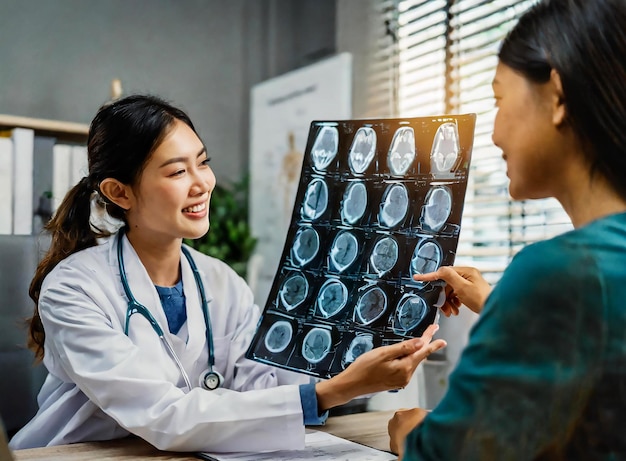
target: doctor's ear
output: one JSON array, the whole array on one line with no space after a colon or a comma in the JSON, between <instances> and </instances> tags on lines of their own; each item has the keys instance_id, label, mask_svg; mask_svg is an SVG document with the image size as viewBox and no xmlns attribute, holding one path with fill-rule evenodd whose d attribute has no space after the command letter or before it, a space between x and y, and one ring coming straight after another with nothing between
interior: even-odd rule
<instances>
[{"instance_id":1,"label":"doctor's ear","mask_svg":"<svg viewBox=\"0 0 626 461\"><path fill-rule=\"evenodd\" d=\"M100 182L100 193L113 203L124 210L128 210L131 206L131 202L132 192L128 186L113 178L107 178Z\"/></svg>"}]
</instances>

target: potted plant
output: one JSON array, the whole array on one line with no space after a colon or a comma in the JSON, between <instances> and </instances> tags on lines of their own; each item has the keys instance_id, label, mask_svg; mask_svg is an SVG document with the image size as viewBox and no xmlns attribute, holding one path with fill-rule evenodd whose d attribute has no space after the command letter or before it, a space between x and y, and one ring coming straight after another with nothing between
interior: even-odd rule
<instances>
[{"instance_id":1,"label":"potted plant","mask_svg":"<svg viewBox=\"0 0 626 461\"><path fill-rule=\"evenodd\" d=\"M192 240L185 239L185 243L201 252L219 259L231 266L239 275L245 278L248 261L252 254L257 241L252 235L248 220L248 201L249 179L247 174L238 182L222 184L217 184L211 195L210 208L210 227L208 232L202 237Z\"/></svg>"}]
</instances>

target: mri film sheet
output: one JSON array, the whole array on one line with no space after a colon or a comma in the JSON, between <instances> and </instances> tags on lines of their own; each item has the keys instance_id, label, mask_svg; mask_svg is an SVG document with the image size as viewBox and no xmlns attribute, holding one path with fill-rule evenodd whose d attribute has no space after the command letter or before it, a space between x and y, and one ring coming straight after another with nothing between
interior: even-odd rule
<instances>
[{"instance_id":1,"label":"mri film sheet","mask_svg":"<svg viewBox=\"0 0 626 461\"><path fill-rule=\"evenodd\" d=\"M475 114L400 119L329 121L316 121L311 123L295 204L280 263L256 333L246 355L251 359L325 379L338 374L363 353L377 347L420 335L435 320L442 287L441 282L426 283L413 281L413 274L435 271L441 265L453 265L457 247L474 135Z\"/></svg>"}]
</instances>

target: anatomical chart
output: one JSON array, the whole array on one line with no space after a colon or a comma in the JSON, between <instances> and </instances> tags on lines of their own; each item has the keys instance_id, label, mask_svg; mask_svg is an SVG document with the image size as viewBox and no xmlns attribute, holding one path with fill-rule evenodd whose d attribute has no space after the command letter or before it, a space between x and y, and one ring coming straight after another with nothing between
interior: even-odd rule
<instances>
[{"instance_id":1,"label":"anatomical chart","mask_svg":"<svg viewBox=\"0 0 626 461\"><path fill-rule=\"evenodd\" d=\"M363 353L374 348L420 335L435 320L442 282L415 282L413 274L435 271L440 266L454 263L460 229L474 134L475 114L400 119L317 121L311 123L297 194L281 260L257 330L247 354L248 358L283 368L324 378L338 374Z\"/></svg>"}]
</instances>

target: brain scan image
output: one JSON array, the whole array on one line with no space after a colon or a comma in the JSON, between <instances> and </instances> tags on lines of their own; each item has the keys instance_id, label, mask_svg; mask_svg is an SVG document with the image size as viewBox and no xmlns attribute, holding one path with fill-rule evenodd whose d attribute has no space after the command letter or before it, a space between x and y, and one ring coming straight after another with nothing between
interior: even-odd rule
<instances>
[{"instance_id":1,"label":"brain scan image","mask_svg":"<svg viewBox=\"0 0 626 461\"><path fill-rule=\"evenodd\" d=\"M350 183L347 187L344 193L341 205L341 218L344 223L353 225L355 223L363 216L367 206L367 191L365 185L362 181L356 181Z\"/></svg>"},{"instance_id":2,"label":"brain scan image","mask_svg":"<svg viewBox=\"0 0 626 461\"><path fill-rule=\"evenodd\" d=\"M411 276L418 274L422 274L436 271L440 267L442 259L442 252L441 248L437 242L431 239L420 242L417 245L412 256L410 266ZM419 282L422 286L426 284L425 282Z\"/></svg>"},{"instance_id":3,"label":"brain scan image","mask_svg":"<svg viewBox=\"0 0 626 461\"><path fill-rule=\"evenodd\" d=\"M377 287L373 287L364 292L360 297L355 307L356 320L364 325L370 324L380 318L387 309L387 296L381 288Z\"/></svg>"},{"instance_id":4,"label":"brain scan image","mask_svg":"<svg viewBox=\"0 0 626 461\"><path fill-rule=\"evenodd\" d=\"M359 246L356 237L348 231L343 231L337 235L330 249L330 259L339 272L342 272L350 266L355 260L358 254Z\"/></svg>"},{"instance_id":5,"label":"brain scan image","mask_svg":"<svg viewBox=\"0 0 626 461\"><path fill-rule=\"evenodd\" d=\"M403 176L407 171L415 159L416 150L415 145L415 137L413 128L407 127L402 127L397 130L394 135L388 154L388 166L391 173L396 176Z\"/></svg>"},{"instance_id":6,"label":"brain scan image","mask_svg":"<svg viewBox=\"0 0 626 461\"><path fill-rule=\"evenodd\" d=\"M438 174L450 174L458 162L460 150L458 131L456 124L452 123L443 123L438 129L435 136L431 153L431 173L436 176Z\"/></svg>"},{"instance_id":7,"label":"brain scan image","mask_svg":"<svg viewBox=\"0 0 626 461\"><path fill-rule=\"evenodd\" d=\"M362 127L358 129L349 151L348 160L351 171L356 174L361 174L365 172L369 166L375 155L377 138L376 133L371 127Z\"/></svg>"},{"instance_id":8,"label":"brain scan image","mask_svg":"<svg viewBox=\"0 0 626 461\"><path fill-rule=\"evenodd\" d=\"M301 274L293 274L283 282L279 292L279 295L283 305L289 311L294 309L302 303L307 297L309 289L309 284L306 278Z\"/></svg>"},{"instance_id":9,"label":"brain scan image","mask_svg":"<svg viewBox=\"0 0 626 461\"><path fill-rule=\"evenodd\" d=\"M328 165L332 162L336 155L338 148L339 134L337 128L333 126L323 126L317 135L313 146L311 152L314 168L318 170L325 170Z\"/></svg>"},{"instance_id":10,"label":"brain scan image","mask_svg":"<svg viewBox=\"0 0 626 461\"><path fill-rule=\"evenodd\" d=\"M315 220L321 216L326 211L328 204L328 187L324 181L320 179L314 179L308 184L301 209L301 215L304 219Z\"/></svg>"},{"instance_id":11,"label":"brain scan image","mask_svg":"<svg viewBox=\"0 0 626 461\"><path fill-rule=\"evenodd\" d=\"M420 221L422 222L424 228L433 232L438 232L446 222L452 210L452 195L449 189L442 186L431 188L426 196L424 204L422 208L421 217Z\"/></svg>"},{"instance_id":12,"label":"brain scan image","mask_svg":"<svg viewBox=\"0 0 626 461\"><path fill-rule=\"evenodd\" d=\"M317 300L318 309L324 318L329 318L341 311L346 305L348 298L348 291L345 285L339 280L332 279L325 282L321 288Z\"/></svg>"},{"instance_id":13,"label":"brain scan image","mask_svg":"<svg viewBox=\"0 0 626 461\"><path fill-rule=\"evenodd\" d=\"M301 228L296 234L291 252L292 258L295 264L299 266L304 266L314 259L319 250L320 239L318 233L312 228Z\"/></svg>"},{"instance_id":14,"label":"brain scan image","mask_svg":"<svg viewBox=\"0 0 626 461\"><path fill-rule=\"evenodd\" d=\"M419 335L437 317L445 288L443 281L417 281L413 277L435 271L442 266L455 264L469 176L477 114L450 114L419 117L391 117L342 120L311 119L307 137L301 129L293 130L283 152L300 156L299 167L289 195L283 184L286 166L267 157L267 150L260 145L255 158L277 173L268 193L255 194L259 181L255 181L252 196L262 201L251 207L255 227L271 229L259 235L259 255L265 262L256 263L251 278L261 283L262 311L245 355L247 359L321 379L332 378L373 349ZM306 148L300 151L292 146L297 138L306 139ZM262 224L283 224L284 233Z\"/></svg>"},{"instance_id":15,"label":"brain scan image","mask_svg":"<svg viewBox=\"0 0 626 461\"><path fill-rule=\"evenodd\" d=\"M293 328L290 322L280 320L274 323L268 330L265 337L265 346L267 350L273 353L281 352L290 344L293 334Z\"/></svg>"},{"instance_id":16,"label":"brain scan image","mask_svg":"<svg viewBox=\"0 0 626 461\"><path fill-rule=\"evenodd\" d=\"M401 184L394 184L389 186L383 195L382 202L380 206L379 217L379 221L381 225L391 228L395 226L403 220L407 213L409 200L407 190L405 186Z\"/></svg>"},{"instance_id":17,"label":"brain scan image","mask_svg":"<svg viewBox=\"0 0 626 461\"><path fill-rule=\"evenodd\" d=\"M370 257L370 264L379 277L386 273L394 267L398 259L399 253L398 244L393 237L388 236L382 238L375 244Z\"/></svg>"},{"instance_id":18,"label":"brain scan image","mask_svg":"<svg viewBox=\"0 0 626 461\"><path fill-rule=\"evenodd\" d=\"M343 368L356 360L360 355L373 349L373 335L368 333L358 333L351 342L346 351L343 358L342 363Z\"/></svg>"},{"instance_id":19,"label":"brain scan image","mask_svg":"<svg viewBox=\"0 0 626 461\"><path fill-rule=\"evenodd\" d=\"M419 296L412 294L402 299L398 305L395 314L394 331L398 334L404 334L417 327L427 314L428 310L426 302Z\"/></svg>"},{"instance_id":20,"label":"brain scan image","mask_svg":"<svg viewBox=\"0 0 626 461\"><path fill-rule=\"evenodd\" d=\"M332 340L331 334L328 329L320 328L313 328L308 332L303 341L302 348L302 355L309 363L314 364L318 363L326 357L330 351Z\"/></svg>"}]
</instances>

